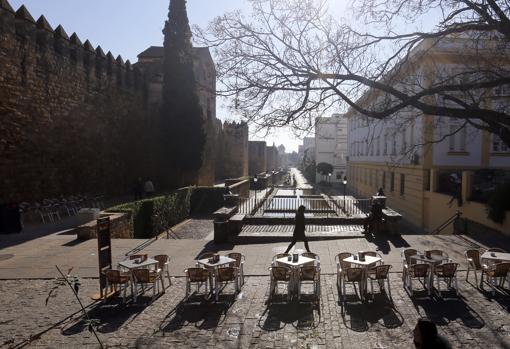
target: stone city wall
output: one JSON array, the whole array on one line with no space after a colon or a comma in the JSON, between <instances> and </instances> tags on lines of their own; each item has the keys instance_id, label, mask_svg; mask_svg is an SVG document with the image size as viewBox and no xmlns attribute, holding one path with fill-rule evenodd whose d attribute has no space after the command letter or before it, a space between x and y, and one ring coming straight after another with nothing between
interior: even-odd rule
<instances>
[{"instance_id":1,"label":"stone city wall","mask_svg":"<svg viewBox=\"0 0 510 349\"><path fill-rule=\"evenodd\" d=\"M119 56L115 58L109 51L106 55L100 46L94 48L88 40L83 44L75 33L70 38L60 25L54 31L42 15L36 22L24 6L15 13L6 1L1 0L0 8L0 201L27 201L62 195L84 193L119 194L129 192L134 179L139 176L149 176L158 184L158 180L150 169L155 167L157 161L151 148L151 117L145 107L145 84L139 72Z\"/></svg>"}]
</instances>

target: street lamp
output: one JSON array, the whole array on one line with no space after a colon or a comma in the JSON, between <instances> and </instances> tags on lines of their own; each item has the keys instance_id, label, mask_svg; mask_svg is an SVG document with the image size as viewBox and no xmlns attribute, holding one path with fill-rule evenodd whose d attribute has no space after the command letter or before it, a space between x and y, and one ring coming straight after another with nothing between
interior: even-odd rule
<instances>
[{"instance_id":1,"label":"street lamp","mask_svg":"<svg viewBox=\"0 0 510 349\"><path fill-rule=\"evenodd\" d=\"M344 190L343 205L344 203L343 207L344 205L343 209L345 213L345 200L346 192L347 178L345 175L343 179Z\"/></svg>"},{"instance_id":2,"label":"street lamp","mask_svg":"<svg viewBox=\"0 0 510 349\"><path fill-rule=\"evenodd\" d=\"M256 174L253 180L254 181L255 197L255 204L256 206L257 198L257 183L258 179Z\"/></svg>"},{"instance_id":3,"label":"street lamp","mask_svg":"<svg viewBox=\"0 0 510 349\"><path fill-rule=\"evenodd\" d=\"M328 172L328 176L329 180L328 179L329 185L331 185L331 175L333 174L329 173Z\"/></svg>"}]
</instances>

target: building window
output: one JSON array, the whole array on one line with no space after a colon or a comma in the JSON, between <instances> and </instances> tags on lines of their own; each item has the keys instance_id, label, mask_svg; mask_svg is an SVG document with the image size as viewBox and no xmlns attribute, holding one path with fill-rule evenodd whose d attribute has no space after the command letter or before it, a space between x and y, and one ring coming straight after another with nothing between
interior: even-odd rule
<instances>
[{"instance_id":1,"label":"building window","mask_svg":"<svg viewBox=\"0 0 510 349\"><path fill-rule=\"evenodd\" d=\"M411 123L410 128L410 147L414 147L415 146L414 133L415 122L414 119Z\"/></svg>"},{"instance_id":2,"label":"building window","mask_svg":"<svg viewBox=\"0 0 510 349\"><path fill-rule=\"evenodd\" d=\"M396 155L397 153L397 141L396 136L395 134L392 138L392 155Z\"/></svg>"},{"instance_id":3,"label":"building window","mask_svg":"<svg viewBox=\"0 0 510 349\"><path fill-rule=\"evenodd\" d=\"M391 172L390 177L390 191L393 192L394 192L394 188L395 174L394 172Z\"/></svg>"},{"instance_id":4,"label":"building window","mask_svg":"<svg viewBox=\"0 0 510 349\"><path fill-rule=\"evenodd\" d=\"M375 146L372 141L370 144L370 156L373 156L374 154L374 146Z\"/></svg>"},{"instance_id":5,"label":"building window","mask_svg":"<svg viewBox=\"0 0 510 349\"><path fill-rule=\"evenodd\" d=\"M388 136L386 133L384 136L384 148L383 155L387 155L388 147Z\"/></svg>"},{"instance_id":6,"label":"building window","mask_svg":"<svg viewBox=\"0 0 510 349\"><path fill-rule=\"evenodd\" d=\"M509 150L508 146L503 142L499 136L495 135L493 135L492 138L492 152L508 152Z\"/></svg>"},{"instance_id":7,"label":"building window","mask_svg":"<svg viewBox=\"0 0 510 349\"><path fill-rule=\"evenodd\" d=\"M364 155L367 156L369 155L369 145L368 140L365 140L365 150Z\"/></svg>"},{"instance_id":8,"label":"building window","mask_svg":"<svg viewBox=\"0 0 510 349\"><path fill-rule=\"evenodd\" d=\"M449 140L449 151L455 151L455 134L452 133L454 133L456 129L455 125L449 125L449 135L450 133Z\"/></svg>"},{"instance_id":9,"label":"building window","mask_svg":"<svg viewBox=\"0 0 510 349\"><path fill-rule=\"evenodd\" d=\"M382 173L382 187L385 191L386 187L386 173L384 170Z\"/></svg>"},{"instance_id":10,"label":"building window","mask_svg":"<svg viewBox=\"0 0 510 349\"><path fill-rule=\"evenodd\" d=\"M376 145L377 147L376 152L376 156L379 156L380 154L380 137L379 135L376 139Z\"/></svg>"},{"instance_id":11,"label":"building window","mask_svg":"<svg viewBox=\"0 0 510 349\"><path fill-rule=\"evenodd\" d=\"M467 130L466 125L459 130L460 125L453 124L449 124L449 151L452 152L458 151L461 152L466 152L467 134Z\"/></svg>"},{"instance_id":12,"label":"building window","mask_svg":"<svg viewBox=\"0 0 510 349\"><path fill-rule=\"evenodd\" d=\"M400 194L402 197L405 193L405 174L400 174Z\"/></svg>"},{"instance_id":13,"label":"building window","mask_svg":"<svg viewBox=\"0 0 510 349\"><path fill-rule=\"evenodd\" d=\"M406 133L405 128L402 132L401 137L401 142L402 140L401 147L401 154L405 154L407 148L406 139Z\"/></svg>"}]
</instances>

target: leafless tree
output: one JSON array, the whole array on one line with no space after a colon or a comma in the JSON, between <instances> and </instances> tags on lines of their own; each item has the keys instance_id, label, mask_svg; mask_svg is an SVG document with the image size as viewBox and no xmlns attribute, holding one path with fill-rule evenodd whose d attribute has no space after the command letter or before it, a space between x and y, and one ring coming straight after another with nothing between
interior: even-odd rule
<instances>
[{"instance_id":1,"label":"leafless tree","mask_svg":"<svg viewBox=\"0 0 510 349\"><path fill-rule=\"evenodd\" d=\"M510 117L507 109L508 101L494 91L504 91L510 83L509 63L510 21L510 2L497 0L358 0L353 3L353 10L348 15L356 20L340 21L330 16L325 0L250 0L253 9L249 15L239 11L228 13L215 19L205 31L195 27L195 40L212 48L216 56L221 95L232 97L232 104L246 120L264 127L290 126L303 131L314 126L314 118L333 110L350 108L371 118L385 119L402 110L413 109L423 114L458 118L461 123L496 134L510 147ZM450 47L450 54L456 54L463 66L461 70L440 71L440 67L417 71L415 63L448 46L451 39L464 43L462 47ZM427 31L406 31L414 23L430 18L438 20Z\"/></svg>"}]
</instances>

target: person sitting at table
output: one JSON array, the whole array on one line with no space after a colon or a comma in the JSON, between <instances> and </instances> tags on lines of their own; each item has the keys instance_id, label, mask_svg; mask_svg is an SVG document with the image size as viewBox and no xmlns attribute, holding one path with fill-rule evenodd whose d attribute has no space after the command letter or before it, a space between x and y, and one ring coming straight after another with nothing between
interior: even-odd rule
<instances>
[{"instance_id":1,"label":"person sitting at table","mask_svg":"<svg viewBox=\"0 0 510 349\"><path fill-rule=\"evenodd\" d=\"M305 234L305 218L304 214L306 208L302 204L298 209L295 216L295 228L294 228L292 241L285 252L288 253L292 247L296 244L297 241L303 241L306 249L309 253L310 251L308 243L308 240Z\"/></svg>"}]
</instances>

